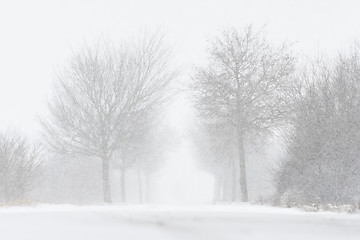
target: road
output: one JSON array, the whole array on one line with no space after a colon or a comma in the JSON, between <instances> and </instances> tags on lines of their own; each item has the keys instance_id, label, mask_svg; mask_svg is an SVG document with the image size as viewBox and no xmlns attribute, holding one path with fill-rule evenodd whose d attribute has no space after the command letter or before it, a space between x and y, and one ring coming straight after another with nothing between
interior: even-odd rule
<instances>
[{"instance_id":1,"label":"road","mask_svg":"<svg viewBox=\"0 0 360 240\"><path fill-rule=\"evenodd\" d=\"M83 207L66 205L54 206L18 207L0 208L0 227L1 239L8 240L18 240L22 239L37 240L77 240L81 239L88 240L146 240L174 240L179 239L214 240L271 239L281 240L282 239L300 240L323 239L329 240L334 239L360 239L360 214L330 213L326 212L316 213L310 213L292 209L284 209L246 204L232 205L160 206L125 205L111 206L89 206Z\"/></svg>"}]
</instances>

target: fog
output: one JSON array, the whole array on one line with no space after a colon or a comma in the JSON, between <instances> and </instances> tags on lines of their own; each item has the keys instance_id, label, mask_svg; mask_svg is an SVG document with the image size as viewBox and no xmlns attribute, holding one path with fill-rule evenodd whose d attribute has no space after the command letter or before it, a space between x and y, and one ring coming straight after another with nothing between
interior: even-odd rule
<instances>
[{"instance_id":1,"label":"fog","mask_svg":"<svg viewBox=\"0 0 360 240\"><path fill-rule=\"evenodd\" d=\"M12 229L20 227L35 239L48 239L50 231L38 236L33 229L37 224L57 231L63 226L72 236L58 234L59 239L83 239L80 229L88 229L90 239L106 235L108 240L122 234L130 239L144 238L155 239L236 239L243 237L247 239L305 237L304 232L317 239L326 231L329 239L359 238L360 186L360 93L359 2L355 0L292 0L212 0L208 1L122 0L16 0L0 2L0 211L9 213L9 221L0 216L0 222ZM27 213L33 225L15 224L25 221ZM92 229L94 222L99 226L113 226L107 232L101 227ZM65 221L69 217L74 220L73 226ZM21 239L24 235L18 234L12 239ZM265 229L264 235L259 233L258 228ZM292 224L285 232L285 224ZM356 213L351 218L347 213Z\"/></svg>"}]
</instances>

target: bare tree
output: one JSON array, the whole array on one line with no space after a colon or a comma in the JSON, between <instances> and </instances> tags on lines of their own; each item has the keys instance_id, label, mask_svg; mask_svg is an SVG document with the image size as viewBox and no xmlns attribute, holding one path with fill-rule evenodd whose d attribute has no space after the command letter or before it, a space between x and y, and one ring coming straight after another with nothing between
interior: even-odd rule
<instances>
[{"instance_id":1,"label":"bare tree","mask_svg":"<svg viewBox=\"0 0 360 240\"><path fill-rule=\"evenodd\" d=\"M353 203L360 197L359 179L360 163L359 159L360 151L360 85L358 80L360 76L360 58L359 51L355 48L348 56L341 55L334 62L328 61L314 63L310 70L305 71L298 79L299 85L293 93L293 100L292 125L287 134L286 142L288 146L286 155L276 175L276 181L278 196L288 203L290 202L299 204L328 203L336 204Z\"/></svg>"},{"instance_id":2,"label":"bare tree","mask_svg":"<svg viewBox=\"0 0 360 240\"><path fill-rule=\"evenodd\" d=\"M235 202L237 197L236 181L237 183L236 168L234 165L237 157L235 156L236 150L231 132L232 129L227 127L230 125L218 123L212 124L200 122L196 128L192 133L192 137L194 152L196 154L197 164L199 168L209 172L214 175L214 194L213 199L214 203L219 202L228 201L230 200ZM228 196L226 190L230 180L232 182L231 196Z\"/></svg>"},{"instance_id":3,"label":"bare tree","mask_svg":"<svg viewBox=\"0 0 360 240\"><path fill-rule=\"evenodd\" d=\"M135 169L138 179L139 198L140 202L147 201L149 189L150 175L157 170L165 160L165 154L176 146L176 136L160 119L164 116L158 112L149 112L143 115L143 117L137 121L132 122L131 132L125 144L122 145L120 150L115 154L119 154L119 158L114 163L115 167L121 170L121 198L124 203L126 201L125 184L125 173L129 168ZM143 177L145 179L146 187L143 183Z\"/></svg>"},{"instance_id":4,"label":"bare tree","mask_svg":"<svg viewBox=\"0 0 360 240\"><path fill-rule=\"evenodd\" d=\"M162 166L166 159L168 153L178 147L180 137L176 135L176 132L159 119L155 118L144 133L142 137L139 142L141 147L137 149L136 156L136 162L134 166L138 173L139 189L139 196L141 202L145 201L145 202L149 201L150 185L151 178L152 174L158 170ZM145 180L145 184L142 184L142 176Z\"/></svg>"},{"instance_id":5,"label":"bare tree","mask_svg":"<svg viewBox=\"0 0 360 240\"><path fill-rule=\"evenodd\" d=\"M144 112L155 110L169 98L167 91L175 75L175 71L170 70L171 59L171 53L164 43L163 37L157 33L152 35L145 35L133 44L122 43L115 46L108 44L100 44L94 47L87 47L73 56L70 62L58 76L54 91L54 96L49 103L50 120L43 121L43 126L45 138L49 147L57 152L76 155L91 156L98 156L102 161L103 186L104 202L111 202L109 175L110 161L113 157L115 152L127 141L132 122L136 121L142 117Z\"/></svg>"},{"instance_id":6,"label":"bare tree","mask_svg":"<svg viewBox=\"0 0 360 240\"><path fill-rule=\"evenodd\" d=\"M126 202L126 173L128 169L134 166L137 162L139 157L141 157L142 153L147 147L144 139L150 130L153 125L153 121L149 115L153 115L151 111L144 111L141 115L141 117L133 120L127 128L126 137L120 146L118 150L114 152L114 159L113 164L114 168L120 170L120 194L122 202Z\"/></svg>"},{"instance_id":7,"label":"bare tree","mask_svg":"<svg viewBox=\"0 0 360 240\"><path fill-rule=\"evenodd\" d=\"M247 26L242 32L235 29L226 30L213 41L209 51L209 62L206 67L198 68L194 81L193 87L197 101L196 106L202 118L211 123L228 123L232 127L236 143L239 161L241 197L242 201L248 201L245 153L244 145L255 137L265 133L269 133L282 122L286 107L284 87L287 83L288 78L294 69L294 58L288 49L288 45L284 44L277 48L270 46L265 39L263 32L254 32L251 26Z\"/></svg>"},{"instance_id":8,"label":"bare tree","mask_svg":"<svg viewBox=\"0 0 360 240\"><path fill-rule=\"evenodd\" d=\"M32 146L29 142L29 140L14 132L9 131L5 133L0 133L0 201L5 202L18 201L23 200L24 195L32 189L40 173L40 148L37 146Z\"/></svg>"}]
</instances>

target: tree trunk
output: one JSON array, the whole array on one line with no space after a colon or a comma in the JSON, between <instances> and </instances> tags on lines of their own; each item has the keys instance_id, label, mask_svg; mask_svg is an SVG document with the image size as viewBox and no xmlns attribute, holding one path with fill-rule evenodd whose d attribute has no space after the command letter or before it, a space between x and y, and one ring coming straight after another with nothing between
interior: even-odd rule
<instances>
[{"instance_id":1,"label":"tree trunk","mask_svg":"<svg viewBox=\"0 0 360 240\"><path fill-rule=\"evenodd\" d=\"M214 205L215 203L219 202L221 195L220 197L221 193L221 190L219 178L218 176L214 175L214 184L213 201Z\"/></svg>"},{"instance_id":2,"label":"tree trunk","mask_svg":"<svg viewBox=\"0 0 360 240\"><path fill-rule=\"evenodd\" d=\"M220 183L219 186L219 198L220 202L225 202L229 200L229 198L227 198L226 191L226 186L227 186L225 177L221 177L221 181L218 183Z\"/></svg>"},{"instance_id":3,"label":"tree trunk","mask_svg":"<svg viewBox=\"0 0 360 240\"><path fill-rule=\"evenodd\" d=\"M120 181L121 180L120 186L121 190L121 202L124 203L126 202L126 192L125 185L126 187L125 178L125 169L121 168L121 174L120 179L121 177Z\"/></svg>"},{"instance_id":4,"label":"tree trunk","mask_svg":"<svg viewBox=\"0 0 360 240\"><path fill-rule=\"evenodd\" d=\"M141 174L140 170L137 170L138 187L139 198L139 202L142 203L143 203L143 190L142 183Z\"/></svg>"},{"instance_id":5,"label":"tree trunk","mask_svg":"<svg viewBox=\"0 0 360 240\"><path fill-rule=\"evenodd\" d=\"M236 171L237 173L236 169L235 158L233 158L231 159L232 175L232 202L236 202L237 200L237 176Z\"/></svg>"},{"instance_id":6,"label":"tree trunk","mask_svg":"<svg viewBox=\"0 0 360 240\"><path fill-rule=\"evenodd\" d=\"M109 158L105 157L102 160L102 172L103 188L103 192L104 202L107 203L111 203L111 197L110 186L109 169Z\"/></svg>"},{"instance_id":7,"label":"tree trunk","mask_svg":"<svg viewBox=\"0 0 360 240\"><path fill-rule=\"evenodd\" d=\"M147 204L150 200L150 175L149 173L145 173L145 201Z\"/></svg>"},{"instance_id":8,"label":"tree trunk","mask_svg":"<svg viewBox=\"0 0 360 240\"><path fill-rule=\"evenodd\" d=\"M246 171L246 164L245 153L243 136L240 134L239 133L238 140L238 150L239 158L240 176L240 181L241 197L241 201L243 202L247 202L248 200L247 182Z\"/></svg>"}]
</instances>

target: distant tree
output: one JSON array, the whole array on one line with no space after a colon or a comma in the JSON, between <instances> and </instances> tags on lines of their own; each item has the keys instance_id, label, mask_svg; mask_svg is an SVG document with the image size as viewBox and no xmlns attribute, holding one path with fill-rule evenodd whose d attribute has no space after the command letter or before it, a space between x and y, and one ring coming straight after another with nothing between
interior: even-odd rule
<instances>
[{"instance_id":1,"label":"distant tree","mask_svg":"<svg viewBox=\"0 0 360 240\"><path fill-rule=\"evenodd\" d=\"M236 142L238 161L240 168L241 201L248 201L246 169L246 155L244 146L257 136L271 133L273 129L282 124L287 110L286 103L286 95L285 86L289 83L288 79L294 69L295 60L285 43L277 48L270 46L265 39L263 32L254 32L252 26L248 26L242 31L231 29L226 30L218 37L214 39L209 50L209 62L207 66L198 68L192 87L195 92L196 99L196 106L202 118L209 123L227 123L233 135Z\"/></svg>"},{"instance_id":2,"label":"distant tree","mask_svg":"<svg viewBox=\"0 0 360 240\"><path fill-rule=\"evenodd\" d=\"M236 186L237 179L235 162L236 160L236 148L232 134L227 127L227 124L205 124L201 121L192 133L193 151L196 154L197 164L200 169L210 172L214 177L214 195L213 202L220 202L229 200L236 201L236 195L237 191ZM226 191L229 179L232 181L231 198L228 198Z\"/></svg>"},{"instance_id":3,"label":"distant tree","mask_svg":"<svg viewBox=\"0 0 360 240\"><path fill-rule=\"evenodd\" d=\"M121 179L122 186L121 197L124 202L126 200L125 187L125 171L130 168L135 169L138 178L139 198L140 202L148 201L148 195L150 176L152 173L159 169L166 159L166 153L172 149L174 149L177 143L175 133L170 130L161 119L162 115L158 112L150 112L138 121L132 123L131 132L126 142L119 151L118 154L121 155L115 163L115 166L121 170L122 181ZM145 178L146 188L144 185L142 179Z\"/></svg>"},{"instance_id":4,"label":"distant tree","mask_svg":"<svg viewBox=\"0 0 360 240\"><path fill-rule=\"evenodd\" d=\"M311 70L304 73L298 82L303 83L294 91L293 118L293 128L289 130L286 141L288 145L287 154L276 176L277 191L280 197L287 196L288 201L301 204L316 203L327 203L338 204L355 202L360 196L359 178L360 166L360 84L358 80L360 76L360 55L356 49L348 56L340 56L334 63L326 62L314 64Z\"/></svg>"},{"instance_id":5,"label":"distant tree","mask_svg":"<svg viewBox=\"0 0 360 240\"><path fill-rule=\"evenodd\" d=\"M10 131L0 133L0 201L8 203L24 200L25 194L32 190L40 174L40 149L37 145L32 145L29 140L19 134Z\"/></svg>"},{"instance_id":6,"label":"distant tree","mask_svg":"<svg viewBox=\"0 0 360 240\"><path fill-rule=\"evenodd\" d=\"M152 127L144 136L141 141L143 148L141 148L139 153L136 159L136 163L134 166L139 174L139 181L140 197L141 201L149 201L150 185L151 178L152 174L159 170L163 165L167 159L168 153L175 150L178 147L180 138L177 134L171 127L167 126L164 121L155 121L157 124ZM142 188L141 180L141 176L143 176L145 180L145 184Z\"/></svg>"},{"instance_id":7,"label":"distant tree","mask_svg":"<svg viewBox=\"0 0 360 240\"><path fill-rule=\"evenodd\" d=\"M87 47L73 56L70 62L58 76L54 91L54 96L49 103L50 119L43 121L44 137L47 144L51 149L61 153L86 156L96 156L102 160L104 202L111 202L109 178L110 160L114 157L114 153L120 149L127 141L132 122L137 121L148 111L154 111L170 97L167 93L171 82L174 78L176 73L170 69L171 59L171 52L165 45L162 37L158 34L145 35L133 44L122 43L115 46L108 44L100 44L94 47Z\"/></svg>"},{"instance_id":8,"label":"distant tree","mask_svg":"<svg viewBox=\"0 0 360 240\"><path fill-rule=\"evenodd\" d=\"M126 202L126 171L131 168L134 167L145 150L148 146L145 144L149 144L146 140L148 134L154 126L153 115L155 114L151 111L146 111L145 108L140 117L128 123L127 130L125 134L126 138L124 138L122 143L119 148L114 154L115 158L113 162L113 167L120 170L120 194L122 202ZM155 162L152 164L156 165Z\"/></svg>"}]
</instances>

